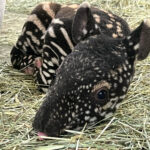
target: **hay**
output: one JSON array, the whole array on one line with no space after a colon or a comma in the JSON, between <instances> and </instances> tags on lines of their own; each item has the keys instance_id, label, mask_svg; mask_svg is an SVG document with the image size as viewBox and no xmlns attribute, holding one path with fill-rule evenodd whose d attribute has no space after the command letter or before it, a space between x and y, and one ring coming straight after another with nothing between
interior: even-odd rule
<instances>
[{"instance_id":1,"label":"hay","mask_svg":"<svg viewBox=\"0 0 150 150\"><path fill-rule=\"evenodd\" d=\"M7 7L3 25L2 33L0 33L0 49L2 47L0 59L2 60L0 64L0 149L10 150L31 149L45 150L56 149L79 149L81 148L86 149L90 148L94 150L98 149L109 149L113 150L120 149L150 149L150 57L136 65L136 73L127 95L120 107L115 114L113 118L109 118L108 121L96 127L91 130L87 129L80 132L70 131L66 131L70 134L57 138L53 138L49 137L50 140L38 141L34 131L32 129L32 124L33 118L42 101L43 95L37 91L37 88L33 81L33 78L25 75L16 70L12 69L9 62L9 57L3 56L4 52L9 53L12 46L16 41L21 31L22 26L29 12L40 0L22 0L18 1L10 0L7 3ZM134 28L144 19L150 17L150 1L144 0L92 0L90 3L97 6L102 9L110 10L126 19L132 28ZM79 3L82 1L70 0L58 0L62 3Z\"/></svg>"}]
</instances>

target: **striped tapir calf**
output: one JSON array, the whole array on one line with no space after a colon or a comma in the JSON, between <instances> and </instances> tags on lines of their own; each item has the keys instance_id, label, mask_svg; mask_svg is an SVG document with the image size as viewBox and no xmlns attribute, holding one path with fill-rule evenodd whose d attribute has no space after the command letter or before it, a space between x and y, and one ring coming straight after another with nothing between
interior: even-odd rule
<instances>
[{"instance_id":1,"label":"striped tapir calf","mask_svg":"<svg viewBox=\"0 0 150 150\"><path fill-rule=\"evenodd\" d=\"M11 60L13 67L24 71L29 74L34 74L35 79L39 86L42 91L47 91L48 86L49 86L55 77L56 71L66 56L74 50L74 46L80 41L92 35L97 35L101 32L111 37L116 38L120 38L129 34L130 32L129 28L126 22L121 18L111 13L100 10L98 8L92 7L88 10L89 15L86 17L91 18L90 23L88 19L82 24L87 24L81 29L81 24L79 24L78 21L83 16L81 11L83 10L79 9L78 10L79 6L75 4L71 5L61 5L54 3L42 3L37 6L32 12L28 18L23 28L22 33L19 38L16 44L13 48L11 52ZM79 32L75 29L78 27L82 30L83 30L83 34L79 36L75 38L77 31L80 35L81 31Z\"/></svg>"},{"instance_id":2,"label":"striped tapir calf","mask_svg":"<svg viewBox=\"0 0 150 150\"><path fill-rule=\"evenodd\" d=\"M49 88L43 103L36 114L33 124L33 128L41 134L45 134L49 136L59 136L66 129L73 129L84 126L85 124L90 125L95 123L113 114L125 96L134 74L134 65L136 61L145 59L148 55L150 51L150 20L145 20L134 30L130 34L126 35L122 38L116 38L105 33L101 26L96 25L90 6L86 3L83 3L77 11L72 26L72 39L77 43L73 50L64 60L57 70L55 79ZM87 35L91 33L91 26L93 31L99 27L99 34ZM63 25L60 19L59 21L59 25ZM52 35L56 35L53 31Z\"/></svg>"},{"instance_id":3,"label":"striped tapir calf","mask_svg":"<svg viewBox=\"0 0 150 150\"><path fill-rule=\"evenodd\" d=\"M12 49L10 54L11 56L11 61L14 68L21 70L28 74L33 74L34 65L33 64L35 58L40 56L41 58L43 50L42 48L43 46L43 36L46 32L52 20L55 16L56 14L59 10L61 6L59 4L51 3L42 3L35 7L35 8L31 13L29 16L22 29L22 32L18 39L16 44Z\"/></svg>"}]
</instances>

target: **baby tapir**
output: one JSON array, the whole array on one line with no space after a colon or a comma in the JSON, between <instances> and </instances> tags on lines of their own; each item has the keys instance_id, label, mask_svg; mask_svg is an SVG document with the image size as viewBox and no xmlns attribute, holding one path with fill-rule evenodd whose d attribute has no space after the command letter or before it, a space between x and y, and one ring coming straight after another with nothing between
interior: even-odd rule
<instances>
[{"instance_id":1,"label":"baby tapir","mask_svg":"<svg viewBox=\"0 0 150 150\"><path fill-rule=\"evenodd\" d=\"M72 26L80 26L78 23L78 18L82 17L82 10L77 8L80 6L75 4L71 5L62 5L54 3L50 3L46 2L38 5L31 13L23 27L22 32L17 41L16 45L12 48L11 53L11 61L14 68L21 70L28 74L34 74L36 82L38 83L42 91L46 91L48 87L51 83L55 76L56 71L59 66L66 56L74 50L74 46L81 40L79 39L73 40L72 36L74 36L74 32L76 32ZM126 22L121 18L111 13L99 10L98 8L92 7L88 16L89 18L86 29L80 29L83 30L83 37L85 38L91 35L95 35L101 32L114 38L119 38L129 34L130 30ZM33 68L35 64L36 68Z\"/></svg>"},{"instance_id":2,"label":"baby tapir","mask_svg":"<svg viewBox=\"0 0 150 150\"><path fill-rule=\"evenodd\" d=\"M82 13L82 17L76 16L75 19L77 23L73 30L73 37L74 41L80 41L75 47L73 52L68 55L64 60L58 69L56 73L56 77L49 89L44 101L36 115L33 123L33 127L36 131L43 132L49 136L58 136L66 129L74 129L78 127L83 127L87 122L87 125L93 124L113 114L118 107L120 103L124 98L127 92L129 86L133 77L134 71L134 65L137 60L141 60L145 59L148 55L150 51L150 20L143 21L135 30L128 35L122 38L115 38L108 36L101 31L99 35L93 35L86 37L88 22L90 21L88 16L91 12L89 6L84 4L80 8Z\"/></svg>"},{"instance_id":3,"label":"baby tapir","mask_svg":"<svg viewBox=\"0 0 150 150\"><path fill-rule=\"evenodd\" d=\"M33 63L35 58L40 56L41 57L43 50L42 51L43 43L43 36L47 30L48 27L52 20L55 16L58 11L60 10L61 6L61 5L54 3L50 3L46 2L40 4L35 7L27 19L22 29L22 32L17 41L16 45L14 46L13 47L10 54L11 56L11 62L14 68L21 70L26 73L29 74L33 74L34 68Z\"/></svg>"}]
</instances>

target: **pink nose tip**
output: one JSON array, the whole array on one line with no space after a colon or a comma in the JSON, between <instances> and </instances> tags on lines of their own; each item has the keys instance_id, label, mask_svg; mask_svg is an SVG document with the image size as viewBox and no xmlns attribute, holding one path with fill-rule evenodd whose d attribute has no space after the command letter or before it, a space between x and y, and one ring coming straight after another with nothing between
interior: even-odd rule
<instances>
[{"instance_id":1,"label":"pink nose tip","mask_svg":"<svg viewBox=\"0 0 150 150\"><path fill-rule=\"evenodd\" d=\"M45 140L40 136L48 136L46 134L42 132L39 132L37 133L39 140Z\"/></svg>"},{"instance_id":2,"label":"pink nose tip","mask_svg":"<svg viewBox=\"0 0 150 150\"><path fill-rule=\"evenodd\" d=\"M41 68L42 64L43 64L42 59L41 57L38 57L36 58L35 59L34 65L38 68Z\"/></svg>"}]
</instances>

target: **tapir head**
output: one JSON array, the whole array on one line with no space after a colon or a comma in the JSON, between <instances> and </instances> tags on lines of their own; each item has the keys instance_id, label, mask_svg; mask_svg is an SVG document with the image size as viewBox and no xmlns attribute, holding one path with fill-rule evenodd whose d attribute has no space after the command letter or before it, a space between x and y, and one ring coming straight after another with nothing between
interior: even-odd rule
<instances>
[{"instance_id":1,"label":"tapir head","mask_svg":"<svg viewBox=\"0 0 150 150\"><path fill-rule=\"evenodd\" d=\"M74 21L79 23L78 24L74 23L72 27L73 37L75 41L80 41L75 48L75 51L68 55L61 65L57 71L56 78L49 90L42 105L38 111L35 117L33 125L34 129L38 131L43 132L50 136L57 136L65 129L73 129L80 126L84 126L85 123L92 124L99 121L112 114L117 108L120 103L124 98L126 94L134 73L134 67L135 61L141 60L145 59L148 55L150 51L150 20L143 21L132 33L125 37L121 39L115 39L102 34L90 36L88 38L87 33L92 32L90 27L95 27L92 17L90 13L90 6L84 3L80 7L75 17Z\"/></svg>"}]
</instances>

